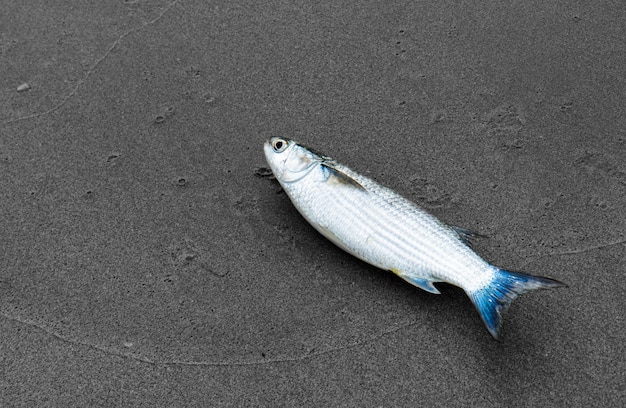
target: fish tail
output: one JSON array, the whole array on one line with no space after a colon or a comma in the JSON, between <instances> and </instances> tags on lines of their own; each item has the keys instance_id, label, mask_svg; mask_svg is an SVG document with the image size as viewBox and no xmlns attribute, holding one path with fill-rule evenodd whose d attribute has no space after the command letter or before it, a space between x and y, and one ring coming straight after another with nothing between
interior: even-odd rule
<instances>
[{"instance_id":1,"label":"fish tail","mask_svg":"<svg viewBox=\"0 0 626 408\"><path fill-rule=\"evenodd\" d=\"M501 313L505 312L513 301L520 295L528 291L538 289L548 289L568 286L565 284L553 279L517 272L508 271L493 266L495 274L490 283L479 289L468 293L480 315L488 330L495 339L498 339L502 321Z\"/></svg>"}]
</instances>

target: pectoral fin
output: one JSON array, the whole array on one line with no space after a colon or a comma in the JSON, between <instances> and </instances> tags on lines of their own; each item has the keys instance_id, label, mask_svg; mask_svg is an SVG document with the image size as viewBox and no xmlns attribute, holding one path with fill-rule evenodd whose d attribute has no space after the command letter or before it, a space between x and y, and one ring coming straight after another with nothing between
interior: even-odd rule
<instances>
[{"instance_id":1,"label":"pectoral fin","mask_svg":"<svg viewBox=\"0 0 626 408\"><path fill-rule=\"evenodd\" d=\"M352 187L366 191L366 189L359 183L351 177L335 167L331 163L327 162L322 164L322 166L327 175L326 182L341 185Z\"/></svg>"}]
</instances>

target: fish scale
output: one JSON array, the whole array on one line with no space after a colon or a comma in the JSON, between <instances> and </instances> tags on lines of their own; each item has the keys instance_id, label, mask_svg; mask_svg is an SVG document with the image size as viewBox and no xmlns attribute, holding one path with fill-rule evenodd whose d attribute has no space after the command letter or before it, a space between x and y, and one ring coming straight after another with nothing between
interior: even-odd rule
<instances>
[{"instance_id":1,"label":"fish scale","mask_svg":"<svg viewBox=\"0 0 626 408\"><path fill-rule=\"evenodd\" d=\"M300 214L320 233L347 252L379 268L391 271L412 284L432 293L440 293L432 283L445 282L461 287L471 299L492 337L498 338L502 320L501 313L521 294L529 290L554 288L566 285L553 279L504 270L486 262L467 245L467 238L474 234L466 230L448 226L416 205L391 190L337 162L289 139L274 137L265 144L264 151L270 168Z\"/></svg>"},{"instance_id":2,"label":"fish scale","mask_svg":"<svg viewBox=\"0 0 626 408\"><path fill-rule=\"evenodd\" d=\"M349 248L352 254L383 269L393 270L400 275L427 273L436 281L451 281L463 287L463 276L457 276L447 273L461 267L465 269L480 266L489 279L491 272L489 265L481 259L477 262L473 255L450 229L400 196L390 190L374 186L372 181L359 177L352 177L358 182L368 188L367 192L353 189L350 185L332 186L325 182L325 176L320 168L316 168L287 192L297 207L302 209L305 217L315 226L321 226L322 234L329 230L336 231L335 235ZM368 246L363 238L363 231L368 231L375 236L378 246L372 245ZM463 256L452 257L448 256L450 245L457 245L455 253ZM351 173L343 165L336 168L347 174ZM433 276L428 272L440 270L441 276Z\"/></svg>"},{"instance_id":3,"label":"fish scale","mask_svg":"<svg viewBox=\"0 0 626 408\"><path fill-rule=\"evenodd\" d=\"M311 202L307 196L300 196L296 194L290 194L292 201L303 203L301 206L310 222L321 227L323 234L332 231L352 252L357 253L363 258L367 258L366 251L367 247L360 247L359 243L366 244L368 236L372 236L377 233L376 237L378 242L391 244L391 248L400 248L404 246L402 241L389 229L398 227L392 219L387 223L381 222L374 212L375 206L367 205L368 197L358 197L361 193L351 194L346 194L343 188L329 188L323 183L314 181L310 187L305 181L302 186L307 193L315 190L317 199ZM365 204L357 212L358 200ZM313 204L309 208L308 201ZM383 266L379 261L379 265Z\"/></svg>"}]
</instances>

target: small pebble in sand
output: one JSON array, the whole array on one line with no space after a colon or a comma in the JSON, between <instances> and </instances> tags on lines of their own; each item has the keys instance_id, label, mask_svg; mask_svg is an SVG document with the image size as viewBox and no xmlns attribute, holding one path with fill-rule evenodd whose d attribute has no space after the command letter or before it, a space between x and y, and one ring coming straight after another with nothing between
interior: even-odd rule
<instances>
[{"instance_id":1,"label":"small pebble in sand","mask_svg":"<svg viewBox=\"0 0 626 408\"><path fill-rule=\"evenodd\" d=\"M17 91L20 92L22 92L30 89L30 85L27 83L23 83L17 87Z\"/></svg>"}]
</instances>

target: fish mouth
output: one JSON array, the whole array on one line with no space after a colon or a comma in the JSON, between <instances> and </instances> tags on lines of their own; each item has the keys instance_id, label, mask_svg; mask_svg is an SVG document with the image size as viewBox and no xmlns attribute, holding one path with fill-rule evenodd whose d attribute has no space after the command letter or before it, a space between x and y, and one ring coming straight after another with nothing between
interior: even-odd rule
<instances>
[{"instance_id":1,"label":"fish mouth","mask_svg":"<svg viewBox=\"0 0 626 408\"><path fill-rule=\"evenodd\" d=\"M278 178L279 174L278 167L275 163L274 151L269 140L264 143L264 151L266 160L272 171L277 178Z\"/></svg>"},{"instance_id":2,"label":"fish mouth","mask_svg":"<svg viewBox=\"0 0 626 408\"><path fill-rule=\"evenodd\" d=\"M268 139L264 144L264 151L267 158L269 151L270 149L271 151L271 147L270 142Z\"/></svg>"}]
</instances>

